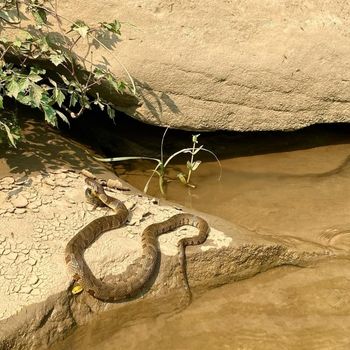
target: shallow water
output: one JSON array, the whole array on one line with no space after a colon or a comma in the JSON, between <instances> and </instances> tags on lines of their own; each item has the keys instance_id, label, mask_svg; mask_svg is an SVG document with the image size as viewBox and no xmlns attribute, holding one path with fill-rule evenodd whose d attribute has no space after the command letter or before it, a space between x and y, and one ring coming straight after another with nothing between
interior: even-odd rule
<instances>
[{"instance_id":1,"label":"shallow water","mask_svg":"<svg viewBox=\"0 0 350 350\"><path fill-rule=\"evenodd\" d=\"M193 178L193 183L198 185L196 189L188 189L175 180L168 184L166 193L168 199L194 209L218 216L259 234L292 236L324 244L342 245L350 232L350 218L349 214L350 204L350 144L344 143L291 151L232 158L222 160L222 179L218 181L218 165L214 162L208 162L200 165ZM148 169L153 164L138 162L133 169L128 168L128 173L120 164L116 166L116 172L124 179L136 187L142 189L149 175ZM175 179L177 171L186 171L183 165L176 165L169 170L169 176ZM149 193L159 195L156 179Z\"/></svg>"},{"instance_id":2,"label":"shallow water","mask_svg":"<svg viewBox=\"0 0 350 350\"><path fill-rule=\"evenodd\" d=\"M123 325L121 313L102 315L90 325L79 328L61 344L57 344L53 349L107 349L194 349L350 349L350 260L332 259L307 268L281 267L260 274L250 279L223 286L195 296L192 304L180 312L175 313L178 304L176 299L156 305L145 305L131 324ZM218 169L216 162L207 162L200 165L192 180L197 186L195 190L183 187L176 179L167 185L167 198L189 207L221 217L257 233L267 235L284 235L350 250L350 134L338 133L333 131L328 132L299 134L297 140L293 140L293 136L281 136L288 138L292 147L280 147L269 137L269 150L262 152L264 137L259 136L257 142L248 144L244 139L229 147L237 147L238 151L231 156L225 155L221 160L223 172L221 181L217 181ZM118 164L115 169L119 176L138 188L142 189L150 173L153 163L138 161ZM169 177L175 179L177 172L186 170L180 162L169 168ZM150 195L160 195L155 180L150 189ZM241 150L245 147L250 149L246 152Z\"/></svg>"},{"instance_id":3,"label":"shallow water","mask_svg":"<svg viewBox=\"0 0 350 350\"><path fill-rule=\"evenodd\" d=\"M75 350L89 349L93 350L102 349L106 350L123 349L167 349L171 350L190 349L194 350L249 349L293 349L297 350L348 349L350 345L350 260L331 260L309 268L283 267L277 268L258 275L250 279L223 286L207 292L200 296L196 296L192 304L182 312L172 313L171 308L165 313L155 316L157 309L147 308L150 312L143 318L144 310L140 310L140 319L133 324L120 328L120 313L101 315L91 325L80 328L62 343L56 345L52 350L70 349Z\"/></svg>"}]
</instances>

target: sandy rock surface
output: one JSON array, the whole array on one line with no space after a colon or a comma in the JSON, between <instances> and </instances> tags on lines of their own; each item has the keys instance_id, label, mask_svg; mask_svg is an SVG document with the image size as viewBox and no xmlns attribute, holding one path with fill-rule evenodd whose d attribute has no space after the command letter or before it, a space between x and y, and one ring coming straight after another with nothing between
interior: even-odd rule
<instances>
[{"instance_id":1,"label":"sandy rock surface","mask_svg":"<svg viewBox=\"0 0 350 350\"><path fill-rule=\"evenodd\" d=\"M59 290L64 290L71 279L66 271L64 256L65 245L80 229L95 218L104 215L114 213L107 209L99 208L95 209L84 201L84 177L70 170L64 169L53 173L45 173L32 177L17 179L6 177L0 180L0 186L2 197L0 204L2 231L0 239L0 293L3 297L0 302L0 319L11 316L24 306L36 302L43 301ZM97 275L120 273L141 254L140 234L145 227L156 221L162 221L180 211L169 207L159 207L156 200L135 194L112 193L125 203L130 211L130 216L126 227L108 232L89 249L85 257ZM176 234L166 235L160 238L162 253L166 255L177 255L176 243L181 236L197 234L195 228L184 228L177 229ZM211 244L205 248L227 247L232 239L213 229L211 236Z\"/></svg>"},{"instance_id":2,"label":"sandy rock surface","mask_svg":"<svg viewBox=\"0 0 350 350\"><path fill-rule=\"evenodd\" d=\"M93 0L62 0L58 9L68 18L75 21L77 12L80 19L93 23L112 20L116 17L123 22L121 38L106 43L114 49L118 59L126 66L138 85L138 100L115 95L110 97L121 110L132 116L152 124L194 129L263 130L292 130L316 123L345 122L350 120L348 104L350 97L349 73L350 55L350 5L342 1L317 0L307 1L258 1L222 0L214 1L127 0L123 1L109 0L101 4ZM112 70L120 76L126 76L116 58L108 56L108 61ZM95 51L94 56L97 60L108 54Z\"/></svg>"}]
</instances>

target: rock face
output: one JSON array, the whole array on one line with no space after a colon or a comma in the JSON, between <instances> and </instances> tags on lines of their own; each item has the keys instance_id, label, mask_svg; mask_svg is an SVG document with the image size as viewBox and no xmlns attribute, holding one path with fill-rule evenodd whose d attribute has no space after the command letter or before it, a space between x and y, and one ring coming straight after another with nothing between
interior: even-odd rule
<instances>
[{"instance_id":1,"label":"rock face","mask_svg":"<svg viewBox=\"0 0 350 350\"><path fill-rule=\"evenodd\" d=\"M222 129L243 131L254 130L293 130L317 123L344 122L350 121L349 103L350 99L350 6L343 2L312 0L307 2L299 0L291 2L287 0L278 1L266 0L260 2L233 0L201 1L183 0L174 2L169 0L109 0L102 5L94 0L74 0L60 1L60 12L72 19L78 18L93 22L106 21L116 18L136 26L123 25L121 41L116 44L116 56L128 69L138 85L139 105L133 100L115 96L114 101L125 113L148 123L187 129ZM125 74L115 58L108 57L112 70L119 75Z\"/></svg>"}]
</instances>

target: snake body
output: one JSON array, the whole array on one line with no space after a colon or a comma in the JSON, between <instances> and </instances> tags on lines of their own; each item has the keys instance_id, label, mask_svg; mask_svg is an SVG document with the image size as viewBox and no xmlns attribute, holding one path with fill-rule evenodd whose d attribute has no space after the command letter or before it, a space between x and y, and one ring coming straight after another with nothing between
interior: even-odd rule
<instances>
[{"instance_id":1,"label":"snake body","mask_svg":"<svg viewBox=\"0 0 350 350\"><path fill-rule=\"evenodd\" d=\"M173 216L167 220L149 225L142 233L141 239L142 243L142 255L136 262L132 264L123 272L117 275L101 280L95 277L84 258L84 252L90 246L105 232L123 226L128 218L128 211L124 204L119 200L109 196L105 193L103 187L96 181L90 178L86 178L85 181L88 187L86 194L90 200L96 203L105 205L113 209L115 213L113 215L105 216L95 219L78 232L68 243L65 250L65 258L69 273L76 282L83 287L84 290L94 297L103 301L110 302L122 301L133 296L139 292L154 273L159 257L158 243L157 238L161 235L184 225L189 225L198 228L198 235L193 237L181 239L178 243L180 265L184 279L184 286L189 292L189 288L186 273L185 247L191 245L198 245L203 243L207 238L209 231L208 223L203 219L197 216L190 214L178 214Z\"/></svg>"}]
</instances>

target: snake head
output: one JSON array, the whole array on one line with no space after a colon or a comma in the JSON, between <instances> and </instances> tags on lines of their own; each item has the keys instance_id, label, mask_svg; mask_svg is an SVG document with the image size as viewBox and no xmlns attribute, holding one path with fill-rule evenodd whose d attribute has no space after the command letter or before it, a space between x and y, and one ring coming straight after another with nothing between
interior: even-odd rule
<instances>
[{"instance_id":1,"label":"snake head","mask_svg":"<svg viewBox=\"0 0 350 350\"><path fill-rule=\"evenodd\" d=\"M95 207L104 207L105 205L99 198L96 194L91 188L87 187L86 186L85 193L85 197L86 201Z\"/></svg>"}]
</instances>

